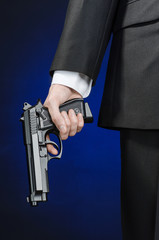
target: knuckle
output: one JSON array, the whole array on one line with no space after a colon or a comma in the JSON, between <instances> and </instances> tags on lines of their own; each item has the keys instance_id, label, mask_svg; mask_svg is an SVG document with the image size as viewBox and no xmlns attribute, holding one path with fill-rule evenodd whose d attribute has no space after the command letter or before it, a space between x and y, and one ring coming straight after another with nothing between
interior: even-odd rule
<instances>
[{"instance_id":1,"label":"knuckle","mask_svg":"<svg viewBox=\"0 0 159 240\"><path fill-rule=\"evenodd\" d=\"M62 111L61 113L65 120L66 125L69 129L71 125L71 123L69 119L66 111Z\"/></svg>"},{"instance_id":2,"label":"knuckle","mask_svg":"<svg viewBox=\"0 0 159 240\"><path fill-rule=\"evenodd\" d=\"M67 134L67 130L63 130L63 134Z\"/></svg>"},{"instance_id":3,"label":"knuckle","mask_svg":"<svg viewBox=\"0 0 159 240\"><path fill-rule=\"evenodd\" d=\"M51 115L51 118L53 122L57 122L57 117L56 119L55 115Z\"/></svg>"},{"instance_id":4,"label":"knuckle","mask_svg":"<svg viewBox=\"0 0 159 240\"><path fill-rule=\"evenodd\" d=\"M71 127L71 123L68 121L67 120L66 124L69 129Z\"/></svg>"},{"instance_id":5,"label":"knuckle","mask_svg":"<svg viewBox=\"0 0 159 240\"><path fill-rule=\"evenodd\" d=\"M60 124L62 125L58 125L60 126L58 127L60 131L61 133L62 131L62 135L63 135L67 134L67 130L68 131L65 125L64 124Z\"/></svg>"},{"instance_id":6,"label":"knuckle","mask_svg":"<svg viewBox=\"0 0 159 240\"><path fill-rule=\"evenodd\" d=\"M77 129L77 127L73 125L71 125L70 132L75 132Z\"/></svg>"},{"instance_id":7,"label":"knuckle","mask_svg":"<svg viewBox=\"0 0 159 240\"><path fill-rule=\"evenodd\" d=\"M71 121L73 125L77 125L78 122L76 117L72 118L72 121Z\"/></svg>"},{"instance_id":8,"label":"knuckle","mask_svg":"<svg viewBox=\"0 0 159 240\"><path fill-rule=\"evenodd\" d=\"M84 124L84 119L82 114L80 112L77 117L78 117L79 122L82 123L83 122Z\"/></svg>"},{"instance_id":9,"label":"knuckle","mask_svg":"<svg viewBox=\"0 0 159 240\"><path fill-rule=\"evenodd\" d=\"M52 102L52 98L49 96L47 99L47 105L50 106Z\"/></svg>"},{"instance_id":10,"label":"knuckle","mask_svg":"<svg viewBox=\"0 0 159 240\"><path fill-rule=\"evenodd\" d=\"M55 121L56 121L58 126L65 126L65 123L63 119L58 115L56 115L54 114Z\"/></svg>"}]
</instances>

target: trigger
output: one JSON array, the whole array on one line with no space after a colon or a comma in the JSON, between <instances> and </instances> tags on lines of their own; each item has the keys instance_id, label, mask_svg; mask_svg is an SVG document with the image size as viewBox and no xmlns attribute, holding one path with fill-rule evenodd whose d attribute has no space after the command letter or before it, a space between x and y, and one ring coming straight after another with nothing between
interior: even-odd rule
<instances>
[{"instance_id":1,"label":"trigger","mask_svg":"<svg viewBox=\"0 0 159 240\"><path fill-rule=\"evenodd\" d=\"M46 140L45 144L46 143L47 144L52 144L58 151L59 147L56 143L52 141Z\"/></svg>"}]
</instances>

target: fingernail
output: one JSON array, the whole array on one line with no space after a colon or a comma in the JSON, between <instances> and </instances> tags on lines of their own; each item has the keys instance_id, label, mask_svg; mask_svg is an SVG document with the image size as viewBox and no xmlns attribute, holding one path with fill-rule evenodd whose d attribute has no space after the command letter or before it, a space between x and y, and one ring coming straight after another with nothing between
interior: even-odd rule
<instances>
[{"instance_id":1,"label":"fingernail","mask_svg":"<svg viewBox=\"0 0 159 240\"><path fill-rule=\"evenodd\" d=\"M55 155L59 154L58 153L58 152L55 148L53 151L54 156Z\"/></svg>"}]
</instances>

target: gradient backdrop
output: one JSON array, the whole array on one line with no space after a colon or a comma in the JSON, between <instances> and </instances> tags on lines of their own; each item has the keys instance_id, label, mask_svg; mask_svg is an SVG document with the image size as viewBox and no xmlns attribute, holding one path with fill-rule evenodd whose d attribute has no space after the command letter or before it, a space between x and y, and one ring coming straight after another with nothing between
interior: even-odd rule
<instances>
[{"instance_id":1,"label":"gradient backdrop","mask_svg":"<svg viewBox=\"0 0 159 240\"><path fill-rule=\"evenodd\" d=\"M49 69L56 50L63 26L68 2L68 0L44 0L46 1L37 0L11 1L7 0L1 2L1 29L0 48L1 62L0 66L1 70L0 95L1 99L0 150L1 169L0 176L0 216L1 220L0 229L0 240L14 239L19 240L32 240L36 239L41 240L102 240L106 239L111 240L121 239L120 200L120 131L104 129L97 127L97 122L103 90L108 59L110 47L109 43L96 84L93 88L90 96L86 99L89 103L94 117L94 123L85 125L82 132L73 137L70 137L67 141L63 141L64 147L63 155L60 161L56 160L49 163L49 180L50 192L48 198L48 202L39 204L38 208L32 208L27 204L26 197L29 192L25 149L23 144L22 125L19 121L22 111L23 103L26 101L34 105L39 97L43 103L47 95L51 79L49 75Z\"/></svg>"}]
</instances>

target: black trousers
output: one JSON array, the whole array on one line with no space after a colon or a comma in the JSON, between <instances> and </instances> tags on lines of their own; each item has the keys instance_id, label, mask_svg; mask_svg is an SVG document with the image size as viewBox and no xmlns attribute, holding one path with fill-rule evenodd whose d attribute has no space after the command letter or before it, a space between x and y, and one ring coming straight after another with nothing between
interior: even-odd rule
<instances>
[{"instance_id":1,"label":"black trousers","mask_svg":"<svg viewBox=\"0 0 159 240\"><path fill-rule=\"evenodd\" d=\"M121 160L121 217L123 240L159 240L159 186L158 182L159 170L159 130L149 130L127 129L121 129L120 132Z\"/></svg>"}]
</instances>

